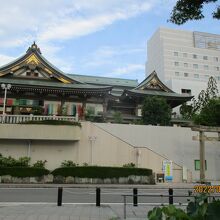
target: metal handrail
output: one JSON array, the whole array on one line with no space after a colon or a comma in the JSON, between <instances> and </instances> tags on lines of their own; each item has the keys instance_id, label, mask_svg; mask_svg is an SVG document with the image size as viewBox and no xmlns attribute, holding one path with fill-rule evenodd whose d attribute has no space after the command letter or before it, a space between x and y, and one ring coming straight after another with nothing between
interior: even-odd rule
<instances>
[{"instance_id":1,"label":"metal handrail","mask_svg":"<svg viewBox=\"0 0 220 220\"><path fill-rule=\"evenodd\" d=\"M144 196L155 197L166 197L171 198L178 197L182 197L191 198L189 197L195 198L196 194L186 195L177 195L161 194L122 194L121 196L123 197L124 209L124 219L126 219L126 206L127 202L126 201L126 197L134 197L132 198L137 197L137 198L140 197ZM220 197L220 195L218 194L213 194L211 195L207 195L208 198L219 197ZM163 203L159 203L157 204L161 204Z\"/></svg>"}]
</instances>

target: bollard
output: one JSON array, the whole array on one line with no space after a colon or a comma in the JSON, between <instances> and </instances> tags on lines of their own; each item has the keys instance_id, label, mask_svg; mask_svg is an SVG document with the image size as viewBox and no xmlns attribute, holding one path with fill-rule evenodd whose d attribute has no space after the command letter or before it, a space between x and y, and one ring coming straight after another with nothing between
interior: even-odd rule
<instances>
[{"instance_id":1,"label":"bollard","mask_svg":"<svg viewBox=\"0 0 220 220\"><path fill-rule=\"evenodd\" d=\"M100 188L96 188L96 206L99 207L100 207L100 196L101 192Z\"/></svg>"},{"instance_id":2,"label":"bollard","mask_svg":"<svg viewBox=\"0 0 220 220\"><path fill-rule=\"evenodd\" d=\"M173 204L173 189L171 188L169 188L169 204Z\"/></svg>"},{"instance_id":3,"label":"bollard","mask_svg":"<svg viewBox=\"0 0 220 220\"><path fill-rule=\"evenodd\" d=\"M133 206L138 206L138 192L137 188L134 188L133 191Z\"/></svg>"},{"instance_id":4,"label":"bollard","mask_svg":"<svg viewBox=\"0 0 220 220\"><path fill-rule=\"evenodd\" d=\"M57 202L57 206L62 206L62 196L63 188L62 187L58 187L58 195Z\"/></svg>"},{"instance_id":5,"label":"bollard","mask_svg":"<svg viewBox=\"0 0 220 220\"><path fill-rule=\"evenodd\" d=\"M188 190L188 195L191 196L192 195L192 191L190 190Z\"/></svg>"}]
</instances>

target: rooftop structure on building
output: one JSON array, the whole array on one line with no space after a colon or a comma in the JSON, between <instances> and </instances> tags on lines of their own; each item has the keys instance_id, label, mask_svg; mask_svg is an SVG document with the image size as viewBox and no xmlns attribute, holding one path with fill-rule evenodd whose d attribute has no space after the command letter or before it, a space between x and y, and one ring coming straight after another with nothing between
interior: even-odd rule
<instances>
[{"instance_id":1,"label":"rooftop structure on building","mask_svg":"<svg viewBox=\"0 0 220 220\"><path fill-rule=\"evenodd\" d=\"M208 80L212 76L216 79L219 89L220 87L220 35L208 33L169 29L170 28L159 28L148 41L147 50L147 55L148 59L146 63L146 76L150 75L155 69L160 79L174 91L178 93L186 93L192 95L197 96L202 89L206 89Z\"/></svg>"}]
</instances>

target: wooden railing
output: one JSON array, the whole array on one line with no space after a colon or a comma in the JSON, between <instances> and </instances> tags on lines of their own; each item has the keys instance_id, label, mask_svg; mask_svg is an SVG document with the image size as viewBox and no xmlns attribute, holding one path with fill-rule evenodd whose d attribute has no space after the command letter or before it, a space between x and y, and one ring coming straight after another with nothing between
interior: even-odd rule
<instances>
[{"instance_id":1,"label":"wooden railing","mask_svg":"<svg viewBox=\"0 0 220 220\"><path fill-rule=\"evenodd\" d=\"M30 121L37 121L50 120L54 120L71 121L78 121L78 117L68 116L51 116L33 115L0 115L0 123L15 124Z\"/></svg>"}]
</instances>

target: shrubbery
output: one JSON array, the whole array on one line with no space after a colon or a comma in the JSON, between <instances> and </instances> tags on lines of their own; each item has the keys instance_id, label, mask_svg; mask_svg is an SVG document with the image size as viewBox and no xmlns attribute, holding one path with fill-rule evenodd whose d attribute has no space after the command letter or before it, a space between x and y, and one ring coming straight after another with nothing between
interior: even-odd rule
<instances>
[{"instance_id":1,"label":"shrubbery","mask_svg":"<svg viewBox=\"0 0 220 220\"><path fill-rule=\"evenodd\" d=\"M152 175L152 170L150 169L139 168L135 168L135 164L131 163L125 164L124 167L108 167L94 166L90 166L86 163L83 163L83 166L79 166L79 165L70 160L65 160L61 165L61 167L56 169L51 172L54 176L61 176L65 177L69 176L85 178L102 178L100 179L108 178L112 178L127 177L132 175L141 176L148 176ZM29 165L30 159L29 157L20 157L19 159L15 159L11 157L3 157L0 153L0 176L5 175L9 175L17 177L28 177L41 176L49 174L50 172L49 170L45 169L46 160L39 160L35 162L32 166Z\"/></svg>"},{"instance_id":2,"label":"shrubbery","mask_svg":"<svg viewBox=\"0 0 220 220\"><path fill-rule=\"evenodd\" d=\"M135 166L135 164L133 163L126 163L128 164L124 164L123 167L128 168L134 168Z\"/></svg>"},{"instance_id":3,"label":"shrubbery","mask_svg":"<svg viewBox=\"0 0 220 220\"><path fill-rule=\"evenodd\" d=\"M12 158L11 156L7 157L3 157L0 153L0 176L5 175L9 175L17 177L28 177L41 176L49 174L49 170L48 170L44 168L45 166L46 160L44 161L40 160L35 163L34 163L32 167L29 165L30 159L29 157L21 157L18 159Z\"/></svg>"},{"instance_id":4,"label":"shrubbery","mask_svg":"<svg viewBox=\"0 0 220 220\"><path fill-rule=\"evenodd\" d=\"M0 176L5 175L10 175L16 177L37 177L49 174L50 173L49 170L48 170L44 168L25 167L0 167Z\"/></svg>"},{"instance_id":5,"label":"shrubbery","mask_svg":"<svg viewBox=\"0 0 220 220\"><path fill-rule=\"evenodd\" d=\"M37 160L32 166L35 168L45 168L45 163L46 165L47 160L42 161L44 160Z\"/></svg>"},{"instance_id":6,"label":"shrubbery","mask_svg":"<svg viewBox=\"0 0 220 220\"><path fill-rule=\"evenodd\" d=\"M69 176L85 178L103 178L101 179L108 178L112 178L127 177L131 175L144 176L148 176L152 175L152 171L151 169L137 168L133 168L113 167L108 167L88 166L80 166L72 167L74 166L70 167L64 167L55 169L52 173L55 176L62 176L66 177Z\"/></svg>"},{"instance_id":7,"label":"shrubbery","mask_svg":"<svg viewBox=\"0 0 220 220\"><path fill-rule=\"evenodd\" d=\"M75 167L79 165L70 160L65 160L65 161L61 163L61 167Z\"/></svg>"},{"instance_id":8,"label":"shrubbery","mask_svg":"<svg viewBox=\"0 0 220 220\"><path fill-rule=\"evenodd\" d=\"M0 167L27 167L29 166L30 158L28 157L21 157L18 159L12 158L11 156L7 157L3 157L0 153Z\"/></svg>"},{"instance_id":9,"label":"shrubbery","mask_svg":"<svg viewBox=\"0 0 220 220\"><path fill-rule=\"evenodd\" d=\"M21 124L37 124L52 125L70 125L77 126L81 127L81 123L77 122L74 122L62 120L43 120L41 121L28 121L20 123Z\"/></svg>"},{"instance_id":10,"label":"shrubbery","mask_svg":"<svg viewBox=\"0 0 220 220\"><path fill-rule=\"evenodd\" d=\"M171 205L163 207L154 207L153 210L149 211L148 214L148 219L151 220L172 220L170 219L177 220L219 220L220 218L220 211L219 213L220 207L220 201L214 201L210 203L207 203L207 195L201 194L195 197L195 202L189 202L186 211L183 210L179 208L177 208L173 205Z\"/></svg>"}]
</instances>

